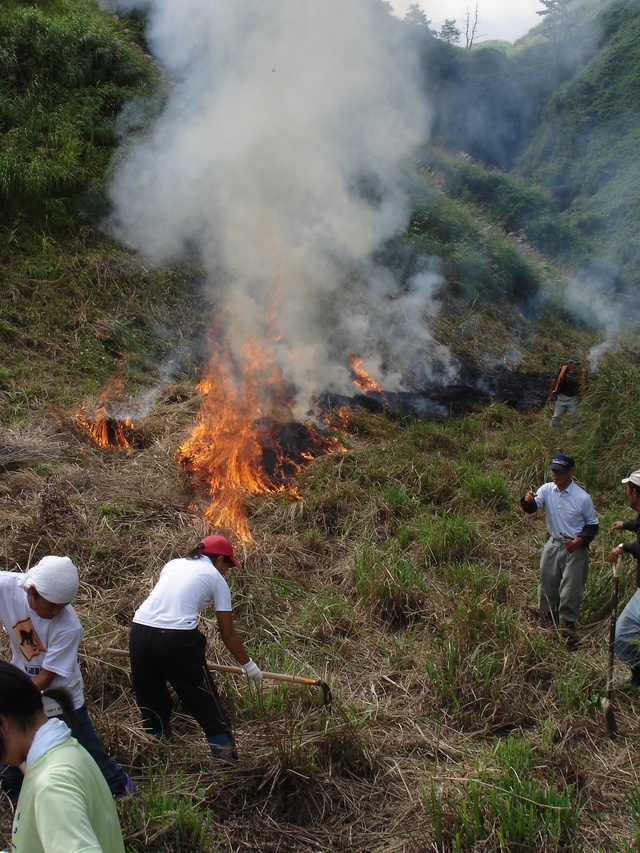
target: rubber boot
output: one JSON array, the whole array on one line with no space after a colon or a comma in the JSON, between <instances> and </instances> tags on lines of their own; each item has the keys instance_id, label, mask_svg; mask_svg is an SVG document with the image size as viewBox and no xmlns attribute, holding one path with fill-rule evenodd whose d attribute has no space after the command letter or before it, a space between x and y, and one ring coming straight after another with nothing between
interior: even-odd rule
<instances>
[{"instance_id":1,"label":"rubber boot","mask_svg":"<svg viewBox=\"0 0 640 853\"><path fill-rule=\"evenodd\" d=\"M210 746L212 755L217 759L229 762L233 762L238 760L238 755L233 742L227 733L222 733L217 735L207 736L207 740Z\"/></svg>"}]
</instances>

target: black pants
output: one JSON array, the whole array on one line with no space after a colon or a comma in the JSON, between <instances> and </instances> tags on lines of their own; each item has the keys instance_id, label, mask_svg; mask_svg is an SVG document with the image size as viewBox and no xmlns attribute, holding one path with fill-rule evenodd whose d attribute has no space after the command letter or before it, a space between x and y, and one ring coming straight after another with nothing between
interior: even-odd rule
<instances>
[{"instance_id":1,"label":"black pants","mask_svg":"<svg viewBox=\"0 0 640 853\"><path fill-rule=\"evenodd\" d=\"M133 687L137 703L141 711L144 728L157 736L169 737L171 733L170 721L173 704L167 683L171 684L186 709L200 725L207 737L225 733L233 740L230 721L207 666L205 657L206 639L198 630L167 630L132 623L130 637L130 658Z\"/></svg>"}]
</instances>

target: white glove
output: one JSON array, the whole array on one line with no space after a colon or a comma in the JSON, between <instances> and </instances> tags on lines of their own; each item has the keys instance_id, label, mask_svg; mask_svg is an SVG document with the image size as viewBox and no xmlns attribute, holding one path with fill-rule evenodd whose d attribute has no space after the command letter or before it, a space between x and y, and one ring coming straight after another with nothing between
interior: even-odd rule
<instances>
[{"instance_id":1,"label":"white glove","mask_svg":"<svg viewBox=\"0 0 640 853\"><path fill-rule=\"evenodd\" d=\"M260 681L262 678L262 673L261 671L254 661L250 658L248 662L242 665L243 676L249 680L253 680Z\"/></svg>"}]
</instances>

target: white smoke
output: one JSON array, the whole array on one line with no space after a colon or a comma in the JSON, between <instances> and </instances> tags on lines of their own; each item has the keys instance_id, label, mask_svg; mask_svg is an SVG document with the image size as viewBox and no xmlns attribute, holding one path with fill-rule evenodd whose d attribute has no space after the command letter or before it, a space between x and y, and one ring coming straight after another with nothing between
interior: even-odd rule
<instances>
[{"instance_id":1,"label":"white smoke","mask_svg":"<svg viewBox=\"0 0 640 853\"><path fill-rule=\"evenodd\" d=\"M567 280L564 298L564 306L572 318L598 331L604 336L601 342L591 347L588 356L589 369L596 372L603 357L619 350L625 327L630 324L637 324L637 308L635 299L628 299L622 294L616 292L612 276L596 275L582 273L571 277Z\"/></svg>"},{"instance_id":2,"label":"white smoke","mask_svg":"<svg viewBox=\"0 0 640 853\"><path fill-rule=\"evenodd\" d=\"M111 10L144 10L148 20L147 38L152 52L169 77L166 105L145 137L132 146L114 172L111 190L114 212L109 228L157 264L197 256L226 310L225 329L235 353L246 339L278 338L271 352L298 391L297 414L305 414L313 397L325 390L349 394L353 389L347 354L358 352L383 386L398 386L418 352L423 354L421 371L428 376L431 354L441 376L452 370L447 351L437 349L424 323L425 310L436 311L437 278L430 276L427 301L422 280L402 287L371 261L373 251L408 223L407 186L402 166L428 132L428 113L420 90L417 58L403 41L403 29L382 0L201 0L103 0Z\"/></svg>"}]
</instances>

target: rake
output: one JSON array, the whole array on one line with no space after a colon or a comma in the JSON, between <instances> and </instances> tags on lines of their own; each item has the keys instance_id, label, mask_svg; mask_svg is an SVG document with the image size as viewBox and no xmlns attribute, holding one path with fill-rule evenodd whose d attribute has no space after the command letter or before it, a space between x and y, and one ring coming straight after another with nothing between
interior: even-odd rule
<instances>
[{"instance_id":1,"label":"rake","mask_svg":"<svg viewBox=\"0 0 640 853\"><path fill-rule=\"evenodd\" d=\"M262 676L267 679L311 686L315 686L320 687L323 693L323 704L330 707L332 703L332 694L330 686L324 681L320 679L315 679L284 673L276 673L263 671ZM236 675L243 675L243 671L241 667L218 664L207 662L208 667L211 671L228 673ZM120 657L129 657L129 651L108 647L103 650L104 654Z\"/></svg>"},{"instance_id":2,"label":"rake","mask_svg":"<svg viewBox=\"0 0 640 853\"><path fill-rule=\"evenodd\" d=\"M601 705L604 715L605 723L608 733L615 736L618 732L614 705L611 699L614 664L614 654L615 632L617 617L618 601L619 579L621 567L622 557L618 556L613 566L612 597L608 653L607 678L606 694L601 699Z\"/></svg>"}]
</instances>

